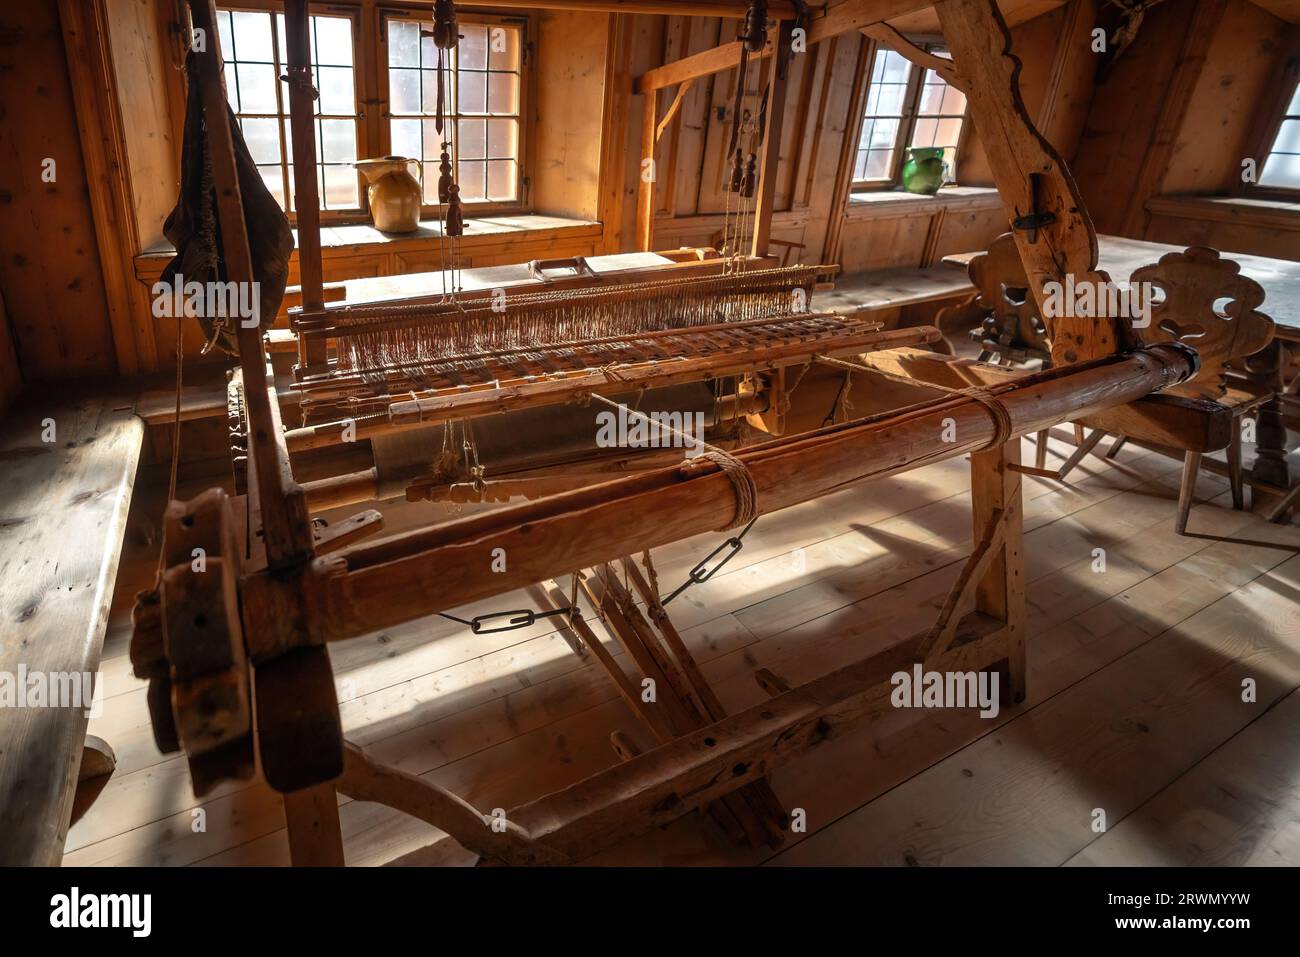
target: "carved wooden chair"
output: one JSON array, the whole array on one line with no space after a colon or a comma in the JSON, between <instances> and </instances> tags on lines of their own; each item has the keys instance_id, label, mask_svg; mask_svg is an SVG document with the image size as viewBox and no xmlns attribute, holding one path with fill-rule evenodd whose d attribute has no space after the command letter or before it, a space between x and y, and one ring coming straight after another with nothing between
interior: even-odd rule
<instances>
[{"instance_id":1,"label":"carved wooden chair","mask_svg":"<svg viewBox=\"0 0 1300 957\"><path fill-rule=\"evenodd\" d=\"M1169 252L1156 263L1136 270L1130 278L1130 289L1154 289L1148 326L1134 330L1137 339L1148 344L1181 340L1196 349L1202 361L1201 371L1191 381L1167 390L1167 394L1214 401L1232 412L1227 449L1227 464L1234 509L1244 508L1242 457L1242 420L1259 409L1273 394L1268 385L1252 373L1246 362L1270 344L1274 334L1274 321L1258 310L1266 295L1258 282L1240 274L1240 266L1209 247L1190 247L1183 252ZM1185 531L1203 451L1185 450L1176 529L1182 535ZM1113 455L1124 440L1122 435L1108 455Z\"/></svg>"},{"instance_id":2,"label":"carved wooden chair","mask_svg":"<svg viewBox=\"0 0 1300 957\"><path fill-rule=\"evenodd\" d=\"M1112 459L1130 438L1183 454L1184 464L1176 523L1177 532L1184 535L1203 455L1227 447L1227 470L1235 509L1244 508L1241 423L1269 399L1272 389L1247 367L1248 359L1267 347L1273 336L1273 320L1257 310L1265 298L1260 284L1240 274L1239 264L1204 246L1164 255L1159 262L1136 270L1130 278L1130 290L1152 290L1149 323L1132 329L1135 340L1147 344L1180 340L1196 349L1203 365L1194 380L1164 392L1160 399L1076 422L1076 448L1057 470L1046 469L1047 433L1038 433L1035 466L1022 471L1061 480L1109 434L1117 438L1105 456ZM1006 233L969 264L969 274L978 291L977 305L988 313L971 337L982 344L981 361L1005 362L1041 358L1045 367L1050 361L1050 344L1011 235Z\"/></svg>"},{"instance_id":3,"label":"carved wooden chair","mask_svg":"<svg viewBox=\"0 0 1300 957\"><path fill-rule=\"evenodd\" d=\"M980 325L969 331L969 337L980 345L979 361L997 365L1018 365L1037 360L1044 369L1051 365L1050 345L1046 337L1046 330L1033 296L1029 290L1029 282L1012 233L1004 233L993 241L987 250L974 257L968 265L968 275L977 291L970 309L983 316ZM1046 451L1049 432L1045 430L1036 435L1035 472L1046 475ZM1061 478L1096 445L1095 441L1085 447L1082 437L1078 436L1078 449L1054 476Z\"/></svg>"},{"instance_id":4,"label":"carved wooden chair","mask_svg":"<svg viewBox=\"0 0 1300 957\"><path fill-rule=\"evenodd\" d=\"M986 314L980 325L968 334L982 349L978 360L997 364L1023 363L1039 359L1045 369L1050 363L1050 352L1045 327L1033 296L1012 233L1006 233L994 240L987 251L971 259L967 272L976 289L976 306Z\"/></svg>"}]
</instances>

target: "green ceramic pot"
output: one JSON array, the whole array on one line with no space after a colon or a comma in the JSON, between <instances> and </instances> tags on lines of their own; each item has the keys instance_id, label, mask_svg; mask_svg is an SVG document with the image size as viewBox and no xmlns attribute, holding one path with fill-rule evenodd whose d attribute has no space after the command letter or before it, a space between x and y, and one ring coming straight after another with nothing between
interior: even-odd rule
<instances>
[{"instance_id":1,"label":"green ceramic pot","mask_svg":"<svg viewBox=\"0 0 1300 957\"><path fill-rule=\"evenodd\" d=\"M904 191L925 195L934 195L945 182L946 163L943 158L943 149L939 147L920 148L913 147L907 149L907 158L902 170L902 183Z\"/></svg>"}]
</instances>

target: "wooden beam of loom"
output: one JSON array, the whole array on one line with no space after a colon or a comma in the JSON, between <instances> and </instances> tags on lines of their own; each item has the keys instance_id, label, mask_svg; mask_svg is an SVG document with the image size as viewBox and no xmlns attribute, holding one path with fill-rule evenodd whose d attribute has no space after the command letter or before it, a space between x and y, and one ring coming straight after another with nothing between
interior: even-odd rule
<instances>
[{"instance_id":1,"label":"wooden beam of loom","mask_svg":"<svg viewBox=\"0 0 1300 957\"><path fill-rule=\"evenodd\" d=\"M846 666L555 792L509 811L505 817L549 851L578 862L627 837L670 822L741 787L760 780L817 745L834 738L856 724L891 710L892 675L913 668L921 635L877 655ZM977 612L963 621L957 633L965 645L937 661L942 670L986 670L1007 657L1005 625Z\"/></svg>"},{"instance_id":2,"label":"wooden beam of loom","mask_svg":"<svg viewBox=\"0 0 1300 957\"><path fill-rule=\"evenodd\" d=\"M932 326L879 331L877 323L868 322L855 326L846 323L842 332L829 341L813 338L703 357L649 361L606 369L590 369L575 375L537 380L515 379L392 403L386 411L291 430L284 435L289 450L296 452L422 427L450 420L567 402L588 393L615 394L769 370L810 362L814 353L851 354L938 341L941 334Z\"/></svg>"},{"instance_id":3,"label":"wooden beam of loom","mask_svg":"<svg viewBox=\"0 0 1300 957\"><path fill-rule=\"evenodd\" d=\"M342 640L521 587L552 576L557 569L588 567L725 526L737 502L733 484L712 462L697 462L677 468L656 470L480 516L349 548L317 560L304 578L288 582L261 574L246 581L245 610L260 624L246 631L255 657L279 654L303 640L287 623L300 621L314 642ZM981 400L958 395L769 443L738 453L756 486L759 515L829 494L851 484L872 480L983 449L999 435L994 416ZM1146 351L1028 376L997 395L1015 437L1108 407L1129 402L1190 377L1195 356L1185 347L1161 345ZM505 547L512 558L507 573L484 575L494 547ZM942 442L946 419L958 441Z\"/></svg>"}]
</instances>

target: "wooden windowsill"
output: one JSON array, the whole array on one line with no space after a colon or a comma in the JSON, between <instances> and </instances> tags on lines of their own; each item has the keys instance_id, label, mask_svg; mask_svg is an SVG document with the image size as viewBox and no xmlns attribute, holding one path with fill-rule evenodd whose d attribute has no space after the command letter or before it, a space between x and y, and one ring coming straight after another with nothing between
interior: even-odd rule
<instances>
[{"instance_id":1,"label":"wooden windowsill","mask_svg":"<svg viewBox=\"0 0 1300 957\"><path fill-rule=\"evenodd\" d=\"M851 192L845 214L846 219L873 218L927 214L933 213L942 208L950 209L993 208L1000 202L997 190L991 187L950 186L942 188L934 197L910 193L900 190L864 190Z\"/></svg>"},{"instance_id":2,"label":"wooden windowsill","mask_svg":"<svg viewBox=\"0 0 1300 957\"><path fill-rule=\"evenodd\" d=\"M595 221L535 214L510 215L481 217L466 221L466 229L461 241L462 251L468 251L479 245L493 244L513 238L543 239L562 236L568 238L600 234L601 224ZM321 228L322 257L326 260L383 252L399 252L433 248L442 241L441 227L437 221L423 221L415 232L404 234L384 233L367 224L343 225ZM135 268L138 279L148 281L156 277L175 252L169 245L150 249L135 257ZM295 246L298 232L294 230Z\"/></svg>"},{"instance_id":3,"label":"wooden windowsill","mask_svg":"<svg viewBox=\"0 0 1300 957\"><path fill-rule=\"evenodd\" d=\"M1283 200L1230 196L1169 195L1152 197L1146 204L1147 210L1153 215L1195 220L1232 223L1266 229L1300 231L1300 203Z\"/></svg>"}]
</instances>

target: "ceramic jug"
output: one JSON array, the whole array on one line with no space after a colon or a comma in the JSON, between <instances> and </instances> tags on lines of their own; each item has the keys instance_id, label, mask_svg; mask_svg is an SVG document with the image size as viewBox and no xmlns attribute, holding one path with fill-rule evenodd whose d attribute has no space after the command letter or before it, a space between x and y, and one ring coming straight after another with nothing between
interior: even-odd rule
<instances>
[{"instance_id":1,"label":"ceramic jug","mask_svg":"<svg viewBox=\"0 0 1300 957\"><path fill-rule=\"evenodd\" d=\"M945 182L947 165L943 158L944 149L940 147L912 147L907 150L908 156L902 170L902 183L904 191L926 195L934 195Z\"/></svg>"},{"instance_id":2,"label":"ceramic jug","mask_svg":"<svg viewBox=\"0 0 1300 957\"><path fill-rule=\"evenodd\" d=\"M421 186L411 167L417 160L397 156L358 160L354 165L366 178L370 214L375 227L383 232L402 233L414 232L418 227L421 207Z\"/></svg>"}]
</instances>

